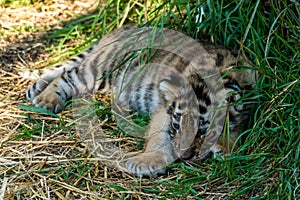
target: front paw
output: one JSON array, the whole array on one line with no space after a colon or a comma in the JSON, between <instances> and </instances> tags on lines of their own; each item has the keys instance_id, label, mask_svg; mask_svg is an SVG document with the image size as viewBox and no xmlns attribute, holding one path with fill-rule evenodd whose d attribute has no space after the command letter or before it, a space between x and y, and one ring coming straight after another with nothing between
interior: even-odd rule
<instances>
[{"instance_id":1,"label":"front paw","mask_svg":"<svg viewBox=\"0 0 300 200\"><path fill-rule=\"evenodd\" d=\"M26 91L26 97L28 100L32 100L37 97L40 93L44 91L44 90L49 84L50 83L45 80L41 79L37 81Z\"/></svg>"},{"instance_id":2,"label":"front paw","mask_svg":"<svg viewBox=\"0 0 300 200\"><path fill-rule=\"evenodd\" d=\"M125 167L128 172L138 177L151 176L155 176L165 174L167 170L168 160L170 159L166 158L166 155L160 152L152 152L148 153L143 153L139 154L136 156L126 159L125 163Z\"/></svg>"},{"instance_id":3,"label":"front paw","mask_svg":"<svg viewBox=\"0 0 300 200\"><path fill-rule=\"evenodd\" d=\"M64 106L65 101L63 100L59 94L60 93L52 92L51 92L46 89L47 90L45 90L35 98L33 100L33 104L38 107L40 107L46 109L55 113L58 113L62 111Z\"/></svg>"}]
</instances>

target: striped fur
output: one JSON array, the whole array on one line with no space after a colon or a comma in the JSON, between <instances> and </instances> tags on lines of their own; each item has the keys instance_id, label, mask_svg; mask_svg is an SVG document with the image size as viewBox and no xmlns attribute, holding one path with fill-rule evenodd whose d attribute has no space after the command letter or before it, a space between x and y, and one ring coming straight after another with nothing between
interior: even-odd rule
<instances>
[{"instance_id":1,"label":"striped fur","mask_svg":"<svg viewBox=\"0 0 300 200\"><path fill-rule=\"evenodd\" d=\"M56 113L62 111L64 105L69 99L98 91L105 93L109 92L113 93L114 102L122 109L134 110L140 113L149 113L153 116L146 134L146 142L143 153L130 157L123 163L127 171L138 176L149 176L164 173L168 164L178 159L203 159L209 152L226 151L231 147L220 145L221 138L226 112L230 117L230 128L234 136L230 141L231 145L237 137L236 131L243 119L243 104L231 106L229 104L236 102L241 98L243 88L248 84L254 82L255 74L250 70L233 70L240 61L226 49L208 45L202 45L192 39L183 39L183 34L165 29L157 29L130 27L125 27L109 34L102 39L93 47L44 74L26 93L27 98L33 101L34 105L48 109ZM220 76L215 76L216 68L223 78L220 85ZM220 111L216 117L216 108L226 107Z\"/></svg>"}]
</instances>

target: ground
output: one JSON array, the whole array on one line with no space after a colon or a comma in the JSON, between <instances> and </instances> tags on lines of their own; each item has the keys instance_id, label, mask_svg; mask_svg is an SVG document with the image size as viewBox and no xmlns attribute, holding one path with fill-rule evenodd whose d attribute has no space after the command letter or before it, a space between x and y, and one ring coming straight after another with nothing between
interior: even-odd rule
<instances>
[{"instance_id":1,"label":"ground","mask_svg":"<svg viewBox=\"0 0 300 200\"><path fill-rule=\"evenodd\" d=\"M91 1L83 0L65 1L61 0L33 1L0 1L0 156L0 199L158 199L299 199L299 150L300 146L299 131L299 73L299 35L300 31L299 6L294 2L268 1L252 4L235 1L227 5L212 2L205 4L206 14L202 23L185 26L195 19L189 16L201 8L197 3L164 3L157 1L132 1L128 2L112 1ZM205 39L212 43L235 49L241 49L261 74L256 90L257 96L253 99L257 104L249 121L248 131L243 132L241 139L244 143L237 152L223 160L209 159L201 163L176 163L171 171L165 176L149 178L138 178L122 172L111 166L101 157L93 156L86 146L76 134L76 127L72 126L74 114L69 108L59 116L46 114L42 111L32 108L25 97L25 91L34 81L20 76L20 72L48 67L79 52L96 41L99 37L112 29L124 24L141 23L147 21L159 24L163 22L167 25L184 31L195 38L201 33L206 34ZM103 109L100 114L105 132L118 144L126 144L128 149L137 147L139 142L124 136L118 129L106 104L101 104ZM109 102L109 97L99 96L100 101Z\"/></svg>"}]
</instances>

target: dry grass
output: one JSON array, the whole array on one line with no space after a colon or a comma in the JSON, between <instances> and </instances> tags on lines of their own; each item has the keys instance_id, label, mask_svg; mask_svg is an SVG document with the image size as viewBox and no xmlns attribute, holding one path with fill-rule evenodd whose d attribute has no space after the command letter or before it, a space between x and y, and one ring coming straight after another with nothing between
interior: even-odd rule
<instances>
[{"instance_id":1,"label":"dry grass","mask_svg":"<svg viewBox=\"0 0 300 200\"><path fill-rule=\"evenodd\" d=\"M50 117L19 109L19 105L25 103L25 91L33 82L18 75L18 69L26 69L37 68L44 65L43 61L52 53L45 50L50 41L41 39L41 35L46 34L50 29L62 27L61 21L67 21L73 17L92 11L95 6L94 2L84 0L72 2L56 0L39 3L29 6L12 6L8 8L2 7L0 11L0 20L1 28L7 31L0 33L0 59L1 63L0 76L0 171L1 180L0 199L87 199L118 198L123 195L119 191L114 191L107 185L121 182L126 185L136 184L135 179L103 165L97 158L92 158L77 136L69 137L75 132L70 126L64 130L54 128L50 130L46 127L54 127L61 124L60 119ZM72 121L72 113L68 110L62 114L65 124ZM133 190L132 193L138 192Z\"/></svg>"}]
</instances>

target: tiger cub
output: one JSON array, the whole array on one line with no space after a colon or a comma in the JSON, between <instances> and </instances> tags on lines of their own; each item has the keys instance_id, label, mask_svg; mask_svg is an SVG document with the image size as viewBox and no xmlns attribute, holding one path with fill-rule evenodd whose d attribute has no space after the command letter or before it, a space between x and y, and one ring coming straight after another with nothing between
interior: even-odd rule
<instances>
[{"instance_id":1,"label":"tiger cub","mask_svg":"<svg viewBox=\"0 0 300 200\"><path fill-rule=\"evenodd\" d=\"M244 117L244 105L235 103L243 96L243 89L254 83L256 75L252 69L242 70L236 65L245 65L228 50L210 45L203 45L183 34L169 29L153 28L124 27L116 30L104 37L93 47L53 69L49 70L42 75L40 79L31 86L26 93L27 99L31 100L35 106L41 107L57 113L62 111L64 105L69 99L98 91L104 93L113 93L113 101L117 108L151 114L151 121L146 134L146 141L143 152L127 158L122 161L122 165L128 172L138 176L153 176L166 172L167 165L179 159L201 160L206 157L208 153L221 151L228 152L230 146L235 140L238 134L237 130ZM220 143L226 116L229 116L229 126L231 133L227 146Z\"/></svg>"}]
</instances>

